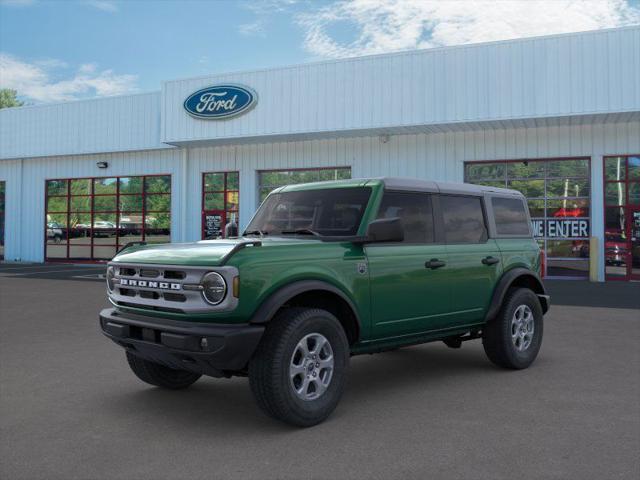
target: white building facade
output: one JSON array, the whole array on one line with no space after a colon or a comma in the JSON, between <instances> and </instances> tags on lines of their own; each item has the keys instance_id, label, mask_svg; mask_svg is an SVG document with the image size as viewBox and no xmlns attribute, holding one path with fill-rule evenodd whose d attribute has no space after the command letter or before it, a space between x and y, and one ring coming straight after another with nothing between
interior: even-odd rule
<instances>
[{"instance_id":1,"label":"white building facade","mask_svg":"<svg viewBox=\"0 0 640 480\"><path fill-rule=\"evenodd\" d=\"M528 198L536 233L546 254L548 276L585 279L590 273L600 281L640 279L640 26L617 29L374 56L164 82L161 92L0 110L0 228L5 261L104 261L129 241L190 241L225 235L225 225L236 222L242 230L268 190L285 183L350 177L397 176L507 186L521 190ZM224 116L202 118L185 102L202 89L209 101L197 93L195 106ZM243 110L225 88L247 90L252 98Z\"/></svg>"}]
</instances>

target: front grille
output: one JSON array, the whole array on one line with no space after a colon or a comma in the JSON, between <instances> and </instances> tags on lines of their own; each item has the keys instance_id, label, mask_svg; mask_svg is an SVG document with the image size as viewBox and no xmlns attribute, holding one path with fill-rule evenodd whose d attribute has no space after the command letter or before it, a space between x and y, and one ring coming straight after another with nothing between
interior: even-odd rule
<instances>
[{"instance_id":1,"label":"front grille","mask_svg":"<svg viewBox=\"0 0 640 480\"><path fill-rule=\"evenodd\" d=\"M186 296L182 294L172 293L168 293L168 292L163 294L164 299L168 301L177 302L185 302L186 300Z\"/></svg>"},{"instance_id":2,"label":"front grille","mask_svg":"<svg viewBox=\"0 0 640 480\"><path fill-rule=\"evenodd\" d=\"M165 266L154 264L121 264L113 262L116 272L114 280L115 286L109 293L110 298L116 305L167 312L196 313L230 310L236 307L238 299L232 295L231 288L224 301L214 308L204 300L201 290L194 288L185 288L185 285L199 285L206 273L213 271L220 273L230 287L234 277L238 275L238 269L232 266L213 267Z\"/></svg>"},{"instance_id":3,"label":"front grille","mask_svg":"<svg viewBox=\"0 0 640 480\"><path fill-rule=\"evenodd\" d=\"M148 299L159 299L161 295L157 292L153 291L148 291L140 290L139 293L140 297Z\"/></svg>"},{"instance_id":4,"label":"front grille","mask_svg":"<svg viewBox=\"0 0 640 480\"><path fill-rule=\"evenodd\" d=\"M140 276L146 278L155 278L160 276L160 272L159 270L145 269L141 269L140 272Z\"/></svg>"},{"instance_id":5,"label":"front grille","mask_svg":"<svg viewBox=\"0 0 640 480\"><path fill-rule=\"evenodd\" d=\"M164 278L167 279L171 279L180 280L185 278L186 276L185 272L183 271L169 270L165 270L164 274Z\"/></svg>"}]
</instances>

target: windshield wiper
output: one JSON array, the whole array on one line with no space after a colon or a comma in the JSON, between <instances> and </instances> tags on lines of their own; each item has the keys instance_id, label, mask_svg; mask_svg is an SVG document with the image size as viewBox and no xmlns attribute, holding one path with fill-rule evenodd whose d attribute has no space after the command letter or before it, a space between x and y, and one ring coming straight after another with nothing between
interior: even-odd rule
<instances>
[{"instance_id":1,"label":"windshield wiper","mask_svg":"<svg viewBox=\"0 0 640 480\"><path fill-rule=\"evenodd\" d=\"M280 232L283 234L294 234L311 235L319 237L323 236L321 234L313 230L306 228L299 228L301 229L289 230L284 230Z\"/></svg>"},{"instance_id":2,"label":"windshield wiper","mask_svg":"<svg viewBox=\"0 0 640 480\"><path fill-rule=\"evenodd\" d=\"M246 230L243 234L243 236L250 235L258 235L262 237L263 236L268 235L268 232L266 231L262 231L258 229L255 230L247 231Z\"/></svg>"}]
</instances>

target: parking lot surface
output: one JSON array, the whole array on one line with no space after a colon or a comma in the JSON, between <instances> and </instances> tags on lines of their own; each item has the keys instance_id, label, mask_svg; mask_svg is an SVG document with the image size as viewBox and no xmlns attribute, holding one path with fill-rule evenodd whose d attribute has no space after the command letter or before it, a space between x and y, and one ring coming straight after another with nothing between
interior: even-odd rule
<instances>
[{"instance_id":1,"label":"parking lot surface","mask_svg":"<svg viewBox=\"0 0 640 480\"><path fill-rule=\"evenodd\" d=\"M84 266L0 264L0 479L198 479L202 478L381 479L467 478L472 479L640 479L640 285L547 282L554 304L546 318L543 348L531 369L516 372L500 370L488 363L479 341L465 343L459 351L437 343L352 359L349 387L335 413L323 424L303 430L282 425L265 417L254 404L246 379L201 379L190 389L178 392L164 391L139 382L128 369L122 350L101 335L96 313L107 304L101 275L105 267Z\"/></svg>"}]
</instances>

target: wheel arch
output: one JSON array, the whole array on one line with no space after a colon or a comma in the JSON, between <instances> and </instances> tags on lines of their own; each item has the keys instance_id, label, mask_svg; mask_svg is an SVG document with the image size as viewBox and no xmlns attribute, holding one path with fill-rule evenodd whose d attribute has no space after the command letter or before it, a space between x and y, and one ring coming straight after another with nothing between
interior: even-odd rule
<instances>
[{"instance_id":1,"label":"wheel arch","mask_svg":"<svg viewBox=\"0 0 640 480\"><path fill-rule=\"evenodd\" d=\"M344 327L350 346L359 340L361 331L361 322L355 304L341 289L327 282L320 280L299 280L286 285L273 292L256 310L251 318L250 323L255 324L266 324L283 308L296 306L301 307L318 308L326 310L333 314Z\"/></svg>"},{"instance_id":2,"label":"wheel arch","mask_svg":"<svg viewBox=\"0 0 640 480\"><path fill-rule=\"evenodd\" d=\"M493 319L499 312L505 296L508 290L513 287L518 287L529 288L538 296L543 312L546 313L550 307L550 298L547 294L544 285L538 275L534 272L525 268L514 268L504 273L497 284L493 294L491 302L485 318L486 321Z\"/></svg>"}]
</instances>

